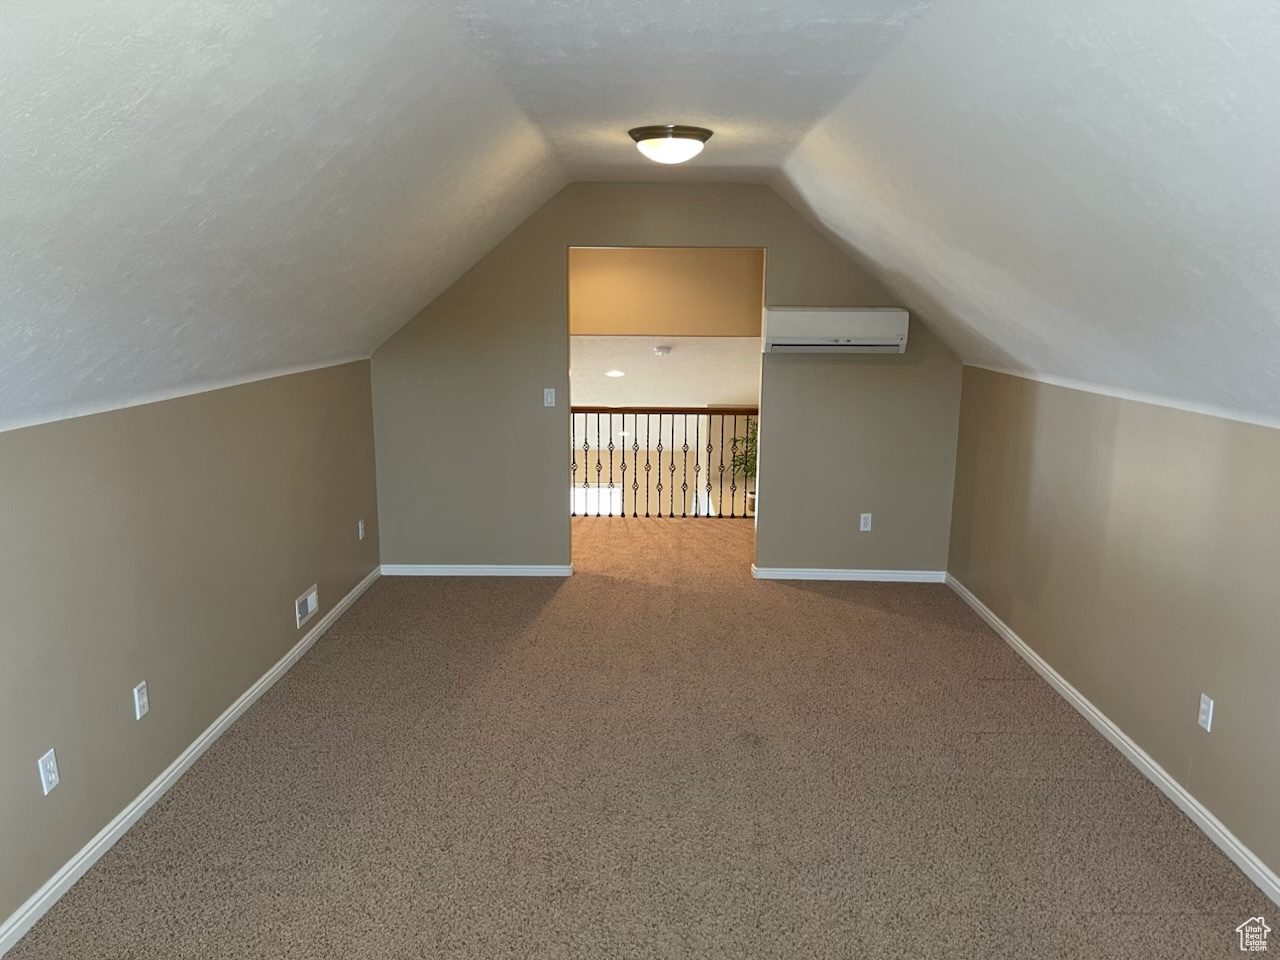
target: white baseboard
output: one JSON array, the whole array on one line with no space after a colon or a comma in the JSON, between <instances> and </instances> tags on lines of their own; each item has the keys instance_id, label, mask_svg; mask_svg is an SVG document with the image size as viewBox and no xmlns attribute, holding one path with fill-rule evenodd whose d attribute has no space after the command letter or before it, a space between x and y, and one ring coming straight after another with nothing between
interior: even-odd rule
<instances>
[{"instance_id":1,"label":"white baseboard","mask_svg":"<svg viewBox=\"0 0 1280 960\"><path fill-rule=\"evenodd\" d=\"M1072 706L1080 713L1207 835L1212 842L1248 876L1275 904L1280 905L1280 877L1264 863L1203 805L1134 741L1064 678L965 586L948 573L945 581L980 617Z\"/></svg>"},{"instance_id":2,"label":"white baseboard","mask_svg":"<svg viewBox=\"0 0 1280 960\"><path fill-rule=\"evenodd\" d=\"M64 865L12 915L0 924L0 958L57 902L65 892L93 866L147 810L151 808L238 718L291 668L381 574L376 567L304 635L293 648L235 701L136 798Z\"/></svg>"},{"instance_id":3,"label":"white baseboard","mask_svg":"<svg viewBox=\"0 0 1280 960\"><path fill-rule=\"evenodd\" d=\"M946 575L944 571L917 570L892 570L821 568L785 568L759 567L753 564L751 568L752 576L757 579L788 580L902 582L922 582L941 583L945 581Z\"/></svg>"},{"instance_id":4,"label":"white baseboard","mask_svg":"<svg viewBox=\"0 0 1280 960\"><path fill-rule=\"evenodd\" d=\"M573 574L573 565L502 565L480 564L443 565L425 564L383 564L380 572L386 576L438 576L442 577L463 576L507 577L567 577Z\"/></svg>"}]
</instances>

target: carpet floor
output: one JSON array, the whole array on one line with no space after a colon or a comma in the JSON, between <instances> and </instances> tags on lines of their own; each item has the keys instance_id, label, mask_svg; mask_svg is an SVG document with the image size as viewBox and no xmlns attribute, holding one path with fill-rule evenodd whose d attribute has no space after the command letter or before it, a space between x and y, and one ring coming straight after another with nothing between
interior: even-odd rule
<instances>
[{"instance_id":1,"label":"carpet floor","mask_svg":"<svg viewBox=\"0 0 1280 960\"><path fill-rule=\"evenodd\" d=\"M8 960L95 958L353 960L424 958L1017 958L1197 958L1237 955L1234 926L1268 907L1262 893L943 585L753 582L751 527L744 521L578 519L572 579L382 578L14 948Z\"/></svg>"}]
</instances>

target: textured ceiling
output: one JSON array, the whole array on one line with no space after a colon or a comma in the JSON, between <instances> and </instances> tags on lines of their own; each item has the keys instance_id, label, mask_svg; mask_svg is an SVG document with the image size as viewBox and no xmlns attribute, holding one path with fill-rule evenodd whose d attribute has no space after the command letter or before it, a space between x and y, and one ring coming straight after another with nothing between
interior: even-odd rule
<instances>
[{"instance_id":1,"label":"textured ceiling","mask_svg":"<svg viewBox=\"0 0 1280 960\"><path fill-rule=\"evenodd\" d=\"M777 168L812 125L832 109L932 5L933 0L659 0L639 4L633 0L454 0L477 49L486 55L523 109L547 134L573 178L667 179L677 174L640 159L625 131L638 125L675 122L709 126L716 134L704 154L679 172L681 178L733 179Z\"/></svg>"},{"instance_id":2,"label":"textured ceiling","mask_svg":"<svg viewBox=\"0 0 1280 960\"><path fill-rule=\"evenodd\" d=\"M369 353L565 182L543 135L529 122L485 64L469 50L450 11L438 3L403 0L231 2L227 0L7 0L0 9L0 94L0 235L0 429Z\"/></svg>"},{"instance_id":3,"label":"textured ceiling","mask_svg":"<svg viewBox=\"0 0 1280 960\"><path fill-rule=\"evenodd\" d=\"M1128 391L1270 423L1280 420L1280 9L1272 0L657 0L644 5L614 0L363 0L359 3L221 0L10 0L0 7L0 231L0 429L368 354L569 178L766 179L842 241L970 362ZM667 120L708 124L717 131L704 154L682 169L647 164L624 137L627 126Z\"/></svg>"},{"instance_id":4,"label":"textured ceiling","mask_svg":"<svg viewBox=\"0 0 1280 960\"><path fill-rule=\"evenodd\" d=\"M1272 0L1076 0L1072 2L956 0L922 23L839 105L811 131L784 165L787 189L943 335L964 360L1042 377L1091 384L1248 419L1280 424L1280 6Z\"/></svg>"}]
</instances>

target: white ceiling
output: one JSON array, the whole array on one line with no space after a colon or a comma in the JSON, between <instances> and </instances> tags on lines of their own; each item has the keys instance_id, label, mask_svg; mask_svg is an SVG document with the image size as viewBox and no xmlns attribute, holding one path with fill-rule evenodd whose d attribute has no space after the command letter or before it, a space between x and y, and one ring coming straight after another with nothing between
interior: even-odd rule
<instances>
[{"instance_id":1,"label":"white ceiling","mask_svg":"<svg viewBox=\"0 0 1280 960\"><path fill-rule=\"evenodd\" d=\"M576 406L669 406L757 405L759 397L761 349L759 337L673 337L571 336L570 341L571 403ZM654 353L655 346L670 346L670 353L663 357ZM624 377L615 378L605 375L610 369L624 372Z\"/></svg>"},{"instance_id":2,"label":"white ceiling","mask_svg":"<svg viewBox=\"0 0 1280 960\"><path fill-rule=\"evenodd\" d=\"M0 236L0 429L368 354L569 178L766 179L834 233L969 361L1132 392L1280 424L1280 8L1271 0L658 0L644 5L612 0L363 0L359 3L208 0L8 0L0 10ZM647 164L624 137L627 126L664 121L703 123L717 130L705 153L683 169Z\"/></svg>"},{"instance_id":3,"label":"white ceiling","mask_svg":"<svg viewBox=\"0 0 1280 960\"><path fill-rule=\"evenodd\" d=\"M706 152L678 174L725 180L777 168L812 125L832 109L930 7L935 0L690 0L549 0L454 0L476 48L487 57L527 115L545 132L573 178L667 178L674 173L641 159L624 131L639 125L676 122L707 126L716 132Z\"/></svg>"},{"instance_id":4,"label":"white ceiling","mask_svg":"<svg viewBox=\"0 0 1280 960\"><path fill-rule=\"evenodd\" d=\"M449 10L439 3L402 0L232 2L228 0L6 0L0 11L0 93L0 231L6 248L0 259L0 429L368 354L565 182L546 141L464 39Z\"/></svg>"},{"instance_id":5,"label":"white ceiling","mask_svg":"<svg viewBox=\"0 0 1280 960\"><path fill-rule=\"evenodd\" d=\"M970 362L1127 391L1202 409L1280 424L1280 4L1267 0L1025 2L1020 0L965 0L940 6L810 133L783 167L791 190Z\"/></svg>"}]
</instances>

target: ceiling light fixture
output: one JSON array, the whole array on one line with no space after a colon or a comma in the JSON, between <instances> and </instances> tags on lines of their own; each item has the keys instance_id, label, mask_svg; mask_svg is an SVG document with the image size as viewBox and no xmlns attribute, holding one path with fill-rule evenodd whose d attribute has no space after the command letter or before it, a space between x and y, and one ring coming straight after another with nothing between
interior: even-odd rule
<instances>
[{"instance_id":1,"label":"ceiling light fixture","mask_svg":"<svg viewBox=\"0 0 1280 960\"><path fill-rule=\"evenodd\" d=\"M624 372L619 370L610 370L605 373L606 377L616 378L625 376Z\"/></svg>"},{"instance_id":2,"label":"ceiling light fixture","mask_svg":"<svg viewBox=\"0 0 1280 960\"><path fill-rule=\"evenodd\" d=\"M700 153L706 142L712 135L712 131L701 127L671 124L636 127L628 131L630 137L634 140L639 151L650 160L665 164L676 164L686 162Z\"/></svg>"},{"instance_id":3,"label":"ceiling light fixture","mask_svg":"<svg viewBox=\"0 0 1280 960\"><path fill-rule=\"evenodd\" d=\"M658 345L653 348L654 355L661 357L669 355L671 352L671 347L668 345Z\"/></svg>"}]
</instances>

